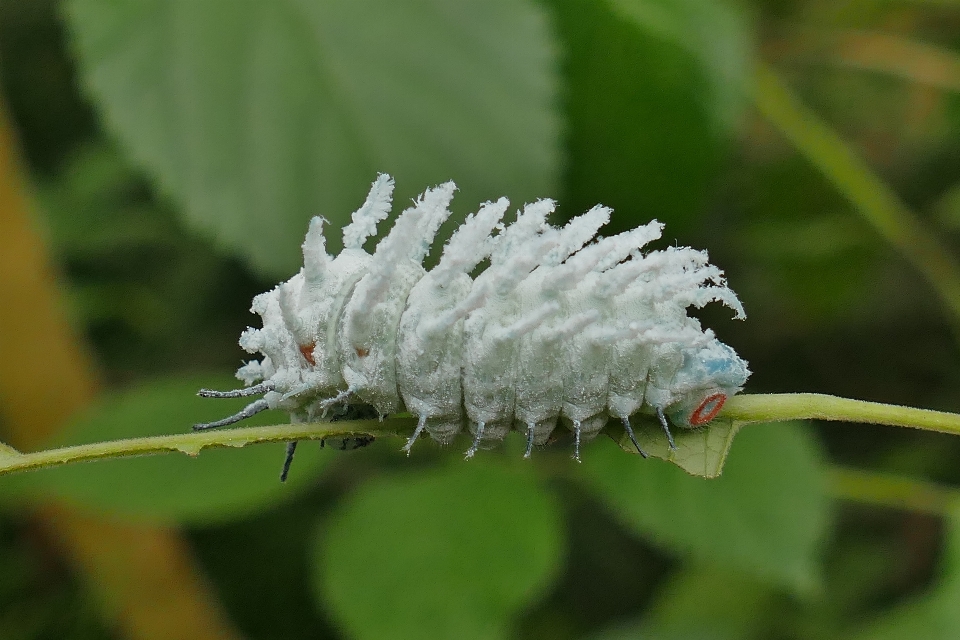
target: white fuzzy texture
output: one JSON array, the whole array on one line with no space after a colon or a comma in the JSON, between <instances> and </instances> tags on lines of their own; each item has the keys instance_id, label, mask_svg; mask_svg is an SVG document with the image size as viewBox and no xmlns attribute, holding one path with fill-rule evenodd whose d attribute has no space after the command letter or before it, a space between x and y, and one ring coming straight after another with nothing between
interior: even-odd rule
<instances>
[{"instance_id":1,"label":"white fuzzy texture","mask_svg":"<svg viewBox=\"0 0 960 640\"><path fill-rule=\"evenodd\" d=\"M263 328L244 331L240 345L263 358L243 365L236 375L248 386L264 381L268 406L289 410L296 420L318 420L335 403L372 406L382 415L407 410L421 418L421 429L445 443L466 427L483 447L498 442L513 428L526 432L536 445L545 442L561 420L584 440L596 435L611 416L626 421L636 412L664 412L677 427L699 426L709 419L718 393L725 398L739 391L749 374L746 363L685 311L717 300L744 318L741 303L704 252L680 246L644 253L642 247L661 236L663 225L654 221L625 233L595 240L612 211L599 205L558 229L545 222L555 205L550 199L527 204L510 225L500 223L509 206L506 198L484 204L453 233L433 271L422 266L456 189L452 181L428 190L402 213L371 256L361 248L390 210L394 180L382 173L344 232L344 251L334 259L325 252L322 218L313 219L303 245L304 268L290 280L255 298L252 310L263 318ZM490 264L474 279L470 275L487 258Z\"/></svg>"}]
</instances>

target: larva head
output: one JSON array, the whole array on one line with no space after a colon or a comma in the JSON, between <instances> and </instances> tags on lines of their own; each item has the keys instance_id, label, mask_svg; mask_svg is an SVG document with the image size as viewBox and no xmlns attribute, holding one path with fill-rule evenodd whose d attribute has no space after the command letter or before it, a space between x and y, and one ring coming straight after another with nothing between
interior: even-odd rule
<instances>
[{"instance_id":1,"label":"larva head","mask_svg":"<svg viewBox=\"0 0 960 640\"><path fill-rule=\"evenodd\" d=\"M738 356L732 348L714 339L702 347L684 351L683 363L675 378L675 387L677 394L674 400L665 410L672 423L680 427L694 428L707 424L716 416L727 399L740 391L750 373L746 362Z\"/></svg>"}]
</instances>

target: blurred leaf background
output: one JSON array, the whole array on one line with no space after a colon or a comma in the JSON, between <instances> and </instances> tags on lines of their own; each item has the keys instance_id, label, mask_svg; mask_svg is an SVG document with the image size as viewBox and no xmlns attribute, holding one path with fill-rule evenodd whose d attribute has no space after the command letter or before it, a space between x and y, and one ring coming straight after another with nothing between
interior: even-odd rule
<instances>
[{"instance_id":1,"label":"blurred leaf background","mask_svg":"<svg viewBox=\"0 0 960 640\"><path fill-rule=\"evenodd\" d=\"M463 0L203 0L5 0L0 6L0 94L9 130L0 180L0 239L25 218L58 280L47 285L73 330L59 336L0 331L2 440L28 448L184 430L232 407L194 398L197 386L222 386L244 355L236 345L252 296L294 272L309 216L323 214L337 229L362 199L377 170L397 176L399 202L452 177L460 187L455 212L462 216L486 199L557 197L560 221L601 202L616 209L609 233L657 218L667 224L664 244L703 246L724 269L750 315L742 324L708 308L701 317L751 362L750 392L811 391L960 412L957 299L951 297L960 233L960 6L950 1ZM351 453L302 444L288 485L277 483L282 447L104 462L0 479L0 639L189 638L664 638L960 638L960 501L948 486L960 483L960 443L955 438L880 427L794 423L751 426L738 436L721 479L693 478L667 463L624 455L609 440L593 443L577 466L561 444L522 462L517 440L465 464L459 443L447 450L423 443L409 460L389 441ZM63 338L94 356L80 383L55 366L26 368L12 354L37 354ZM74 415L28 443L18 402L41 408L60 401ZM33 289L12 287L1 311L41 327ZM74 389L97 381L99 398L67 402ZM11 258L0 272L0 285L30 265Z\"/></svg>"}]
</instances>

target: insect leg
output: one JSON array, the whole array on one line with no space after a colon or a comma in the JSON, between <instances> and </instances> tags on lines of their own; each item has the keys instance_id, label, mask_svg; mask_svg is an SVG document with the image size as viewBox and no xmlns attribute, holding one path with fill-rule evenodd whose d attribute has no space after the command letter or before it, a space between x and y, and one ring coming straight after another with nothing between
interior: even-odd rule
<instances>
[{"instance_id":1,"label":"insect leg","mask_svg":"<svg viewBox=\"0 0 960 640\"><path fill-rule=\"evenodd\" d=\"M287 442L286 451L286 455L280 476L280 481L285 483L294 457L294 456L298 443L297 441Z\"/></svg>"},{"instance_id":2,"label":"insect leg","mask_svg":"<svg viewBox=\"0 0 960 640\"><path fill-rule=\"evenodd\" d=\"M535 423L531 420L527 425L527 438L526 449L524 455L524 459L530 459L534 443L535 429Z\"/></svg>"},{"instance_id":3,"label":"insect leg","mask_svg":"<svg viewBox=\"0 0 960 640\"><path fill-rule=\"evenodd\" d=\"M252 416L269 408L267 401L263 399L259 399L248 405L236 414L220 420L208 423L200 423L193 426L194 431L200 431L230 425Z\"/></svg>"},{"instance_id":4,"label":"insect leg","mask_svg":"<svg viewBox=\"0 0 960 640\"><path fill-rule=\"evenodd\" d=\"M298 387L286 393L281 397L281 401L294 397L303 393L311 390L315 387L310 383L304 383Z\"/></svg>"},{"instance_id":5,"label":"insect leg","mask_svg":"<svg viewBox=\"0 0 960 640\"><path fill-rule=\"evenodd\" d=\"M580 455L581 435L581 422L578 420L573 422L574 427L575 439L575 449L574 458L579 464L581 461Z\"/></svg>"},{"instance_id":6,"label":"insect leg","mask_svg":"<svg viewBox=\"0 0 960 640\"><path fill-rule=\"evenodd\" d=\"M211 398L232 398L245 397L263 394L274 389L273 383L269 382L264 382L250 387L228 391L221 391L209 389L201 389L197 392L197 396Z\"/></svg>"},{"instance_id":7,"label":"insect leg","mask_svg":"<svg viewBox=\"0 0 960 640\"><path fill-rule=\"evenodd\" d=\"M484 429L484 422L479 422L477 427L477 431L472 445L467 451L465 455L465 459L471 459L479 449L480 444Z\"/></svg>"},{"instance_id":8,"label":"insect leg","mask_svg":"<svg viewBox=\"0 0 960 640\"><path fill-rule=\"evenodd\" d=\"M668 424L667 420L661 407L656 407L657 414L662 427L665 433L671 450L676 450L676 446Z\"/></svg>"},{"instance_id":9,"label":"insect leg","mask_svg":"<svg viewBox=\"0 0 960 640\"><path fill-rule=\"evenodd\" d=\"M412 447L422 432L425 427L427 418L426 414L422 414L419 418L417 426L414 432L402 448L402 451L406 452L408 457L410 456Z\"/></svg>"},{"instance_id":10,"label":"insect leg","mask_svg":"<svg viewBox=\"0 0 960 640\"><path fill-rule=\"evenodd\" d=\"M322 401L320 405L321 408L326 409L333 405L344 401L354 392L354 388L349 388L345 390L340 392L335 396Z\"/></svg>"},{"instance_id":11,"label":"insect leg","mask_svg":"<svg viewBox=\"0 0 960 640\"><path fill-rule=\"evenodd\" d=\"M354 443L352 449L357 449L365 447L369 445L375 441L375 437L367 435L363 436L358 436L353 439Z\"/></svg>"},{"instance_id":12,"label":"insect leg","mask_svg":"<svg viewBox=\"0 0 960 640\"><path fill-rule=\"evenodd\" d=\"M623 417L622 420L625 429L630 439L636 448L638 452L643 458L647 458L648 454L641 448L636 438L633 430L630 424L628 417Z\"/></svg>"}]
</instances>

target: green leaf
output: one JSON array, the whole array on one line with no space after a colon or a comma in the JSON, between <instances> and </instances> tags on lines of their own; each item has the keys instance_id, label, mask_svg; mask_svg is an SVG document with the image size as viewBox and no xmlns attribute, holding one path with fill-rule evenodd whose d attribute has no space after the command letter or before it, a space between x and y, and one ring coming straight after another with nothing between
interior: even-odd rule
<instances>
[{"instance_id":1,"label":"green leaf","mask_svg":"<svg viewBox=\"0 0 960 640\"><path fill-rule=\"evenodd\" d=\"M59 498L86 507L161 521L203 523L240 517L292 496L315 480L324 463L339 452L320 452L316 443L303 443L299 448L288 482L283 484L278 481L285 450L284 444L257 445L236 449L210 449L195 457L175 454L101 461L93 463L60 467L1 479L0 486L3 490L24 492L29 499ZM148 436L189 430L194 423L212 420L232 414L250 399L227 400L197 398L196 391L203 387L226 388L237 383L223 375L160 381L105 399L69 425L50 447L123 438ZM279 412L266 412L247 420L245 424L274 424L287 419Z\"/></svg>"},{"instance_id":2,"label":"green leaf","mask_svg":"<svg viewBox=\"0 0 960 640\"><path fill-rule=\"evenodd\" d=\"M672 465L628 455L602 441L584 456L584 479L625 525L669 549L683 553L703 562L729 567L801 591L809 591L819 583L818 551L829 525L829 505L817 442L803 429L794 423L753 424L738 437L722 476L712 480L689 476Z\"/></svg>"},{"instance_id":3,"label":"green leaf","mask_svg":"<svg viewBox=\"0 0 960 640\"><path fill-rule=\"evenodd\" d=\"M741 575L724 568L699 566L676 572L659 591L659 596L652 606L648 621L654 628L674 630L700 628L711 628L733 638L756 637L759 631L763 630L764 616L777 601L778 595L766 586L749 577Z\"/></svg>"},{"instance_id":4,"label":"green leaf","mask_svg":"<svg viewBox=\"0 0 960 640\"><path fill-rule=\"evenodd\" d=\"M567 45L568 108L570 158L565 181L567 188L562 211L572 215L601 201L615 210L610 232L629 228L655 217L667 223L667 239L694 227L717 178L745 100L739 84L749 75L750 29L740 15L714 3L662 0L643 2L644 7L665 17L683 37L671 37L634 16L637 3L596 2L592 0L551 0L557 11L558 25ZM705 39L700 49L692 51L694 31ZM722 50L722 59L713 59Z\"/></svg>"},{"instance_id":5,"label":"green leaf","mask_svg":"<svg viewBox=\"0 0 960 640\"><path fill-rule=\"evenodd\" d=\"M188 219L230 250L241 253L267 274L286 275L300 265L299 249L310 215L325 215L335 229L359 206L378 170L397 177L399 204L430 185L453 178L461 188L459 207L475 208L479 201L507 195L517 203L553 192L559 160L555 47L543 10L531 0L449 2L420 0L410 2L311 0L149 0L145 1L71 0L65 5L86 86L101 107L106 121L128 150L183 207Z\"/></svg>"},{"instance_id":6,"label":"green leaf","mask_svg":"<svg viewBox=\"0 0 960 640\"><path fill-rule=\"evenodd\" d=\"M673 433L676 446L675 450L670 449L660 424L654 420L643 417L632 425L636 437L644 452L653 457L671 462L690 474L707 478L714 478L720 475L734 439L742 424L725 419L716 419L704 428L694 430L682 429L675 429ZM626 452L638 455L637 449L624 430L620 431L618 436L615 425L609 427L619 446Z\"/></svg>"},{"instance_id":7,"label":"green leaf","mask_svg":"<svg viewBox=\"0 0 960 640\"><path fill-rule=\"evenodd\" d=\"M946 548L942 560L941 576L935 585L925 593L887 612L871 624L858 626L858 631L850 637L865 640L900 640L906 638L922 638L926 640L953 640L960 637L960 609L957 605L960 600L960 505L954 505L947 520Z\"/></svg>"},{"instance_id":8,"label":"green leaf","mask_svg":"<svg viewBox=\"0 0 960 640\"><path fill-rule=\"evenodd\" d=\"M347 501L326 528L317 546L317 580L321 601L352 638L414 638L507 638L512 616L545 592L557 574L563 557L563 527L557 505L530 472L479 460L419 473L380 478L363 485Z\"/></svg>"},{"instance_id":9,"label":"green leaf","mask_svg":"<svg viewBox=\"0 0 960 640\"><path fill-rule=\"evenodd\" d=\"M593 640L624 640L638 638L654 640L682 639L699 640L730 640L760 637L774 610L773 605L779 602L777 593L753 579L716 567L695 567L683 569L670 577L658 590L656 599L643 619L615 627L590 638Z\"/></svg>"}]
</instances>

